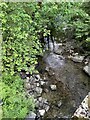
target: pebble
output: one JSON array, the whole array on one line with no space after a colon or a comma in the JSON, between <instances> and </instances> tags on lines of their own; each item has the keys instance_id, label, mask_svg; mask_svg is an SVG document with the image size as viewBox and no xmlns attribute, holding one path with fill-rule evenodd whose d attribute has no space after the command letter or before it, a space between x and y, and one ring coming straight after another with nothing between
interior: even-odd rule
<instances>
[{"instance_id":1,"label":"pebble","mask_svg":"<svg viewBox=\"0 0 90 120\"><path fill-rule=\"evenodd\" d=\"M56 90L57 86L56 88L56 85L50 85L51 90Z\"/></svg>"},{"instance_id":2,"label":"pebble","mask_svg":"<svg viewBox=\"0 0 90 120\"><path fill-rule=\"evenodd\" d=\"M45 69L48 73L49 71L49 67L46 67Z\"/></svg>"},{"instance_id":3,"label":"pebble","mask_svg":"<svg viewBox=\"0 0 90 120\"><path fill-rule=\"evenodd\" d=\"M62 103L61 99L58 103L58 107L60 108L62 104Z\"/></svg>"},{"instance_id":4,"label":"pebble","mask_svg":"<svg viewBox=\"0 0 90 120\"><path fill-rule=\"evenodd\" d=\"M36 114L34 112L30 111L30 113L27 117L26 120L32 119L30 120L35 120L36 116Z\"/></svg>"},{"instance_id":5,"label":"pebble","mask_svg":"<svg viewBox=\"0 0 90 120\"><path fill-rule=\"evenodd\" d=\"M72 60L75 62L79 62L79 63L83 61L84 57L85 56L75 56L71 58L73 59Z\"/></svg>"},{"instance_id":6,"label":"pebble","mask_svg":"<svg viewBox=\"0 0 90 120\"><path fill-rule=\"evenodd\" d=\"M26 89L30 89L30 84L29 83L25 83L25 87Z\"/></svg>"},{"instance_id":7,"label":"pebble","mask_svg":"<svg viewBox=\"0 0 90 120\"><path fill-rule=\"evenodd\" d=\"M39 102L41 102L43 98L41 97L38 98Z\"/></svg>"},{"instance_id":8,"label":"pebble","mask_svg":"<svg viewBox=\"0 0 90 120\"><path fill-rule=\"evenodd\" d=\"M45 108L46 112L49 110L50 106L49 105L45 105Z\"/></svg>"},{"instance_id":9,"label":"pebble","mask_svg":"<svg viewBox=\"0 0 90 120\"><path fill-rule=\"evenodd\" d=\"M27 76L29 73L30 72L26 72Z\"/></svg>"},{"instance_id":10,"label":"pebble","mask_svg":"<svg viewBox=\"0 0 90 120\"><path fill-rule=\"evenodd\" d=\"M28 77L25 78L28 80L30 80L30 78Z\"/></svg>"},{"instance_id":11,"label":"pebble","mask_svg":"<svg viewBox=\"0 0 90 120\"><path fill-rule=\"evenodd\" d=\"M35 75L36 79L40 80L40 75Z\"/></svg>"},{"instance_id":12,"label":"pebble","mask_svg":"<svg viewBox=\"0 0 90 120\"><path fill-rule=\"evenodd\" d=\"M43 109L41 110L39 110L40 115L43 116L44 116L45 112L45 110Z\"/></svg>"},{"instance_id":13,"label":"pebble","mask_svg":"<svg viewBox=\"0 0 90 120\"><path fill-rule=\"evenodd\" d=\"M41 94L43 90L41 89L43 88L37 87L36 86L35 91L39 94Z\"/></svg>"},{"instance_id":14,"label":"pebble","mask_svg":"<svg viewBox=\"0 0 90 120\"><path fill-rule=\"evenodd\" d=\"M60 43L57 45L61 46L64 44Z\"/></svg>"},{"instance_id":15,"label":"pebble","mask_svg":"<svg viewBox=\"0 0 90 120\"><path fill-rule=\"evenodd\" d=\"M74 56L70 55L69 54L68 59L70 59Z\"/></svg>"},{"instance_id":16,"label":"pebble","mask_svg":"<svg viewBox=\"0 0 90 120\"><path fill-rule=\"evenodd\" d=\"M27 80L24 82L29 83L29 79L25 79Z\"/></svg>"},{"instance_id":17,"label":"pebble","mask_svg":"<svg viewBox=\"0 0 90 120\"><path fill-rule=\"evenodd\" d=\"M80 53L73 53L74 56L78 55Z\"/></svg>"},{"instance_id":18,"label":"pebble","mask_svg":"<svg viewBox=\"0 0 90 120\"><path fill-rule=\"evenodd\" d=\"M90 65L88 65L84 67L83 69L90 77Z\"/></svg>"},{"instance_id":19,"label":"pebble","mask_svg":"<svg viewBox=\"0 0 90 120\"><path fill-rule=\"evenodd\" d=\"M38 83L36 83L36 86L39 87L41 85Z\"/></svg>"},{"instance_id":20,"label":"pebble","mask_svg":"<svg viewBox=\"0 0 90 120\"><path fill-rule=\"evenodd\" d=\"M68 52L73 53L74 51L70 49L70 51Z\"/></svg>"},{"instance_id":21,"label":"pebble","mask_svg":"<svg viewBox=\"0 0 90 120\"><path fill-rule=\"evenodd\" d=\"M39 83L43 86L45 83L46 82L42 81Z\"/></svg>"},{"instance_id":22,"label":"pebble","mask_svg":"<svg viewBox=\"0 0 90 120\"><path fill-rule=\"evenodd\" d=\"M46 87L44 90L45 93L48 93L49 91Z\"/></svg>"}]
</instances>

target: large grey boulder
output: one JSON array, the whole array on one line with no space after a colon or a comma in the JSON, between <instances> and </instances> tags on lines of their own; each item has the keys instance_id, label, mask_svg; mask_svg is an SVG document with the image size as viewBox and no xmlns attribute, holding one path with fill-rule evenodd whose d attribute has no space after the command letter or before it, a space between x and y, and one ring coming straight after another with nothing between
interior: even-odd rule
<instances>
[{"instance_id":1,"label":"large grey boulder","mask_svg":"<svg viewBox=\"0 0 90 120\"><path fill-rule=\"evenodd\" d=\"M86 66L82 69L90 76L90 64Z\"/></svg>"}]
</instances>

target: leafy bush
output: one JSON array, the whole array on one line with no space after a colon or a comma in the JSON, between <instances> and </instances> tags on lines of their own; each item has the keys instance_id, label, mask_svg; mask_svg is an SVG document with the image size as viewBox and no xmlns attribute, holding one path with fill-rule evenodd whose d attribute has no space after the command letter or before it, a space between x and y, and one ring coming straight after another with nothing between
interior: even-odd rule
<instances>
[{"instance_id":1,"label":"leafy bush","mask_svg":"<svg viewBox=\"0 0 90 120\"><path fill-rule=\"evenodd\" d=\"M23 81L21 80L19 76L11 76L10 74L6 75L6 73L2 76L3 78L1 83L0 81L0 99L4 100L3 101L3 118L25 118L29 110L34 110L34 105L33 98L26 98L26 94L23 87ZM11 81L11 85L10 83Z\"/></svg>"},{"instance_id":2,"label":"leafy bush","mask_svg":"<svg viewBox=\"0 0 90 120\"><path fill-rule=\"evenodd\" d=\"M2 10L1 16L2 20L3 42L2 48L3 50L3 64L4 66L3 71L8 71L13 75L15 71L21 71L19 70L23 69L27 71L31 71L29 72L32 73L35 67L35 65L37 62L36 54L37 55L42 53L41 45L37 36L37 33L36 33L34 24L36 24L32 19L30 15L27 14L23 7L23 4L21 3L10 3L6 4L6 2L3 6L1 3L3 9Z\"/></svg>"}]
</instances>

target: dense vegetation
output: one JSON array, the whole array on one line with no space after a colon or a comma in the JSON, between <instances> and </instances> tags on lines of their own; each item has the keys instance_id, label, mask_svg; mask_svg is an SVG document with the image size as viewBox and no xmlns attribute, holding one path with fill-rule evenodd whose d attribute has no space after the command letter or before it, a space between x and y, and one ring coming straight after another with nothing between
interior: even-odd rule
<instances>
[{"instance_id":1,"label":"dense vegetation","mask_svg":"<svg viewBox=\"0 0 90 120\"><path fill-rule=\"evenodd\" d=\"M26 94L24 88L24 83L21 79L19 75L20 71L22 70L29 71L32 75L32 73L36 73L35 66L37 63L37 56L43 54L43 41L44 37L51 36L63 39L67 38L70 39L75 39L76 44L80 47L86 51L90 51L90 12L89 7L90 7L88 3L52 3L45 3L47 4L39 3L39 4L32 2L34 3L1 3L0 6L0 21L2 22L2 26L1 28L3 37L2 46L2 81L0 81L0 86L2 86L0 94L0 99L4 100L3 101L3 117L8 118L24 118L30 110L34 110L34 103L32 102L33 98L26 98ZM72 37L69 38L68 35Z\"/></svg>"}]
</instances>

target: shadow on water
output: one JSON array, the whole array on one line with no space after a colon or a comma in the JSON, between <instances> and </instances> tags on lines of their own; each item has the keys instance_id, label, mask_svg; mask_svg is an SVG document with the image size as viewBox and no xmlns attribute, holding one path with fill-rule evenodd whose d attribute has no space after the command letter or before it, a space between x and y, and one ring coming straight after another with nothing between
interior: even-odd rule
<instances>
[{"instance_id":1,"label":"shadow on water","mask_svg":"<svg viewBox=\"0 0 90 120\"><path fill-rule=\"evenodd\" d=\"M84 73L82 69L82 65L77 63L75 63L69 60L64 58L63 56L55 54L56 53L50 52L46 52L44 56L43 57L39 57L38 61L38 65L37 69L38 69L40 73L42 78L48 81L48 84L44 86L45 91L44 89L42 96L42 97L46 98L49 102L50 104L50 108L48 112L46 113L44 117L47 118L60 117L71 117L80 104L81 102L88 93L89 91L90 85L90 81L88 76ZM51 84L53 84L57 86L57 89L54 91L51 90L50 87ZM47 89L48 91L45 90Z\"/></svg>"}]
</instances>

